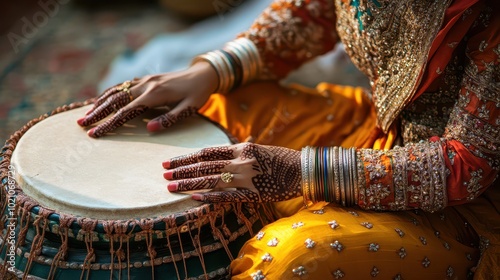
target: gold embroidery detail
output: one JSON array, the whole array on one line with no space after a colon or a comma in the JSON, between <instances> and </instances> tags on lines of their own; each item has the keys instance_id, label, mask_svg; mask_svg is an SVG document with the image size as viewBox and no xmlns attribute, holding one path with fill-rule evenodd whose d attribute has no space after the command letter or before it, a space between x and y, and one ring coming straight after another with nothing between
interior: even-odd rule
<instances>
[{"instance_id":1,"label":"gold embroidery detail","mask_svg":"<svg viewBox=\"0 0 500 280\"><path fill-rule=\"evenodd\" d=\"M466 188L469 195L467 198L468 200L472 200L479 196L480 192L480 191L483 187L479 182L483 177L482 172L483 174L483 169L479 169L474 171L470 172L471 177L469 181L468 182L464 182L463 184Z\"/></svg>"},{"instance_id":2,"label":"gold embroidery detail","mask_svg":"<svg viewBox=\"0 0 500 280\"><path fill-rule=\"evenodd\" d=\"M254 42L258 49L263 62L263 67L259 78L264 80L280 78L274 72L275 65L265 57L272 56L284 61L303 62L322 54L329 50L325 48L325 42L327 39L337 42L337 35L334 28L335 15L333 2L329 1L325 4L318 1L288 0L286 1L282 0L270 5L243 35ZM306 21L296 14L296 10L307 12L311 18L323 18L331 21L332 31L331 38L325 38L325 28L321 25L314 21Z\"/></svg>"},{"instance_id":3,"label":"gold embroidery detail","mask_svg":"<svg viewBox=\"0 0 500 280\"><path fill-rule=\"evenodd\" d=\"M484 63L485 67L483 71L479 72L477 65L471 62L466 66L463 82L464 90L460 95L453 110L444 135L448 139L455 139L462 142L473 154L479 157L487 159L493 168L498 169L500 165L500 126L498 114L493 120L492 108L497 111L500 106L500 74L500 66L492 63ZM473 99L476 100L476 109L473 111L466 110Z\"/></svg>"},{"instance_id":4,"label":"gold embroidery detail","mask_svg":"<svg viewBox=\"0 0 500 280\"><path fill-rule=\"evenodd\" d=\"M358 175L361 171L368 172L365 176L367 181L364 185L359 186L359 205L365 209L382 210L405 210L413 208L420 208L426 211L433 212L444 208L447 204L446 178L449 171L446 167L441 142L423 142L417 143L411 143L403 147L397 147L388 151L384 151L368 149L361 149L358 156L365 164L362 170L358 165ZM391 172L382 172L376 167L382 165L382 157L388 157L392 163ZM382 179L392 174L392 186L383 184ZM390 193L393 186L395 193ZM381 202L386 199L390 201Z\"/></svg>"},{"instance_id":5,"label":"gold embroidery detail","mask_svg":"<svg viewBox=\"0 0 500 280\"><path fill-rule=\"evenodd\" d=\"M415 92L419 81L421 72L425 67L428 53L434 38L440 28L445 11L451 1L424 1L420 0L406 1L360 1L359 7L352 7L344 1L336 0L337 17L337 31L343 42L346 42L346 50L357 67L363 71L371 79L375 105L377 112L378 124L386 133L395 119L411 99ZM359 30L358 20L362 22L363 30ZM359 10L371 12L365 12L358 18Z\"/></svg>"}]
</instances>

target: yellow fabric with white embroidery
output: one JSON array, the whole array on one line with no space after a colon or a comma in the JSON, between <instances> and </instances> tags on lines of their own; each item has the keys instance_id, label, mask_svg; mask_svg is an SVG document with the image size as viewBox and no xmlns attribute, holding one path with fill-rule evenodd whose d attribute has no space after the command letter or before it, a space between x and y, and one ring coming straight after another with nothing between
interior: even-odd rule
<instances>
[{"instance_id":1,"label":"yellow fabric with white embroidery","mask_svg":"<svg viewBox=\"0 0 500 280\"><path fill-rule=\"evenodd\" d=\"M399 276L405 279L444 279L448 277L467 275L467 271L478 263L479 252L475 247L466 245L478 239L471 228L466 226L461 215L452 207L432 214L421 211L411 211L382 213L342 207L326 203L319 203L304 210L302 197L292 200L274 204L275 215L282 218L262 229L262 233L248 241L242 249L239 256L231 265L233 279L278 279L300 279L301 274L309 279L320 279L319 277L351 279L364 279L376 276L381 279L391 279ZM283 146L298 149L306 145L327 146L362 147L388 150L395 142L397 130L393 128L386 136L375 126L376 120L371 101L361 88L357 88L326 84L320 84L315 90L295 85L286 89L274 83L255 83L237 90L229 96L214 95L201 111L210 118L220 123L241 141L250 140L260 144ZM339 225L332 228L332 221Z\"/></svg>"}]
</instances>

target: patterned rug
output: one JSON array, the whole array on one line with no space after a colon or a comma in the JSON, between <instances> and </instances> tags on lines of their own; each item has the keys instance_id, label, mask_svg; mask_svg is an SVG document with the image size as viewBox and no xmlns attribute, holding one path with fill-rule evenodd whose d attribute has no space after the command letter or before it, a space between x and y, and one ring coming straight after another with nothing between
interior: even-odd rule
<instances>
[{"instance_id":1,"label":"patterned rug","mask_svg":"<svg viewBox=\"0 0 500 280\"><path fill-rule=\"evenodd\" d=\"M119 5L99 4L95 1L90 1L93 3L84 5L72 2L48 9L36 5L24 16L15 21L11 30L0 36L0 140L3 141L30 120L54 109L59 106L77 101L82 101L98 94L96 86L106 72L109 64L119 54L132 53L153 37L161 33L181 30L189 24L149 1L129 1Z\"/></svg>"}]
</instances>

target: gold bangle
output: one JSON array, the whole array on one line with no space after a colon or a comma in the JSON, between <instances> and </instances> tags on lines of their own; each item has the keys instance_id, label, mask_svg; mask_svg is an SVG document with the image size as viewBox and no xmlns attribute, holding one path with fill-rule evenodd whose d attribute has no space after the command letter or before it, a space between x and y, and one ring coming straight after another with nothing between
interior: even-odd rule
<instances>
[{"instance_id":1,"label":"gold bangle","mask_svg":"<svg viewBox=\"0 0 500 280\"><path fill-rule=\"evenodd\" d=\"M261 62L260 55L257 48L254 43L250 40L242 37L238 39L242 44L244 46L247 48L251 56L252 56L255 69L255 72L253 73L254 77L256 77L260 74Z\"/></svg>"},{"instance_id":2,"label":"gold bangle","mask_svg":"<svg viewBox=\"0 0 500 280\"><path fill-rule=\"evenodd\" d=\"M353 177L354 179L353 173L352 162L353 164L352 153L352 148L348 148L350 149L346 150L348 161L349 180L348 189L348 194L347 206L352 206L353 198L354 194L353 189Z\"/></svg>"},{"instance_id":3,"label":"gold bangle","mask_svg":"<svg viewBox=\"0 0 500 280\"><path fill-rule=\"evenodd\" d=\"M218 92L223 93L227 93L229 89L230 78L231 74L227 69L227 68L223 59L218 53L211 51L213 52L208 52L206 55L211 57L215 62L217 64L218 70L221 74L221 79L220 79Z\"/></svg>"},{"instance_id":4,"label":"gold bangle","mask_svg":"<svg viewBox=\"0 0 500 280\"><path fill-rule=\"evenodd\" d=\"M214 69L215 69L219 79L218 86L215 92L226 93L231 89L234 84L234 70L232 66L224 54L219 51L213 51L198 56L193 59L192 64L202 60L209 62Z\"/></svg>"},{"instance_id":5,"label":"gold bangle","mask_svg":"<svg viewBox=\"0 0 500 280\"><path fill-rule=\"evenodd\" d=\"M345 183L346 185L345 170L346 166L344 163L344 155L343 148L339 147L339 164L340 184L341 204L343 206L347 205L345 204L346 200L346 194Z\"/></svg>"},{"instance_id":6,"label":"gold bangle","mask_svg":"<svg viewBox=\"0 0 500 280\"><path fill-rule=\"evenodd\" d=\"M227 51L229 51L236 55L240 60L242 66L243 74L242 80L242 84L246 84L250 81L252 69L251 68L251 57L243 47L237 43L233 41L226 44L227 48Z\"/></svg>"},{"instance_id":7,"label":"gold bangle","mask_svg":"<svg viewBox=\"0 0 500 280\"><path fill-rule=\"evenodd\" d=\"M358 167L359 165L358 160L359 150L358 152L356 148L355 151L355 171L356 175L355 177L354 196L354 200L355 198L354 204L357 205L359 201L359 176L358 171L359 171Z\"/></svg>"},{"instance_id":8,"label":"gold bangle","mask_svg":"<svg viewBox=\"0 0 500 280\"><path fill-rule=\"evenodd\" d=\"M254 79L259 75L262 63L260 57L258 50L254 43L250 40L246 38L239 38L227 44L228 48L233 48L238 50L239 54L235 51L232 52L239 57L244 68L244 84Z\"/></svg>"},{"instance_id":9,"label":"gold bangle","mask_svg":"<svg viewBox=\"0 0 500 280\"><path fill-rule=\"evenodd\" d=\"M236 77L236 73L237 69L234 67L238 67L232 63L231 62L229 58L221 51L216 49L215 53L220 57L224 64L227 72L229 73L228 78L228 87L227 91L229 91L234 88ZM227 54L231 56L233 55L231 54Z\"/></svg>"},{"instance_id":10,"label":"gold bangle","mask_svg":"<svg viewBox=\"0 0 500 280\"><path fill-rule=\"evenodd\" d=\"M351 181L350 158L349 149L344 149L344 166L345 182L346 202L346 207L350 206L351 196Z\"/></svg>"},{"instance_id":11,"label":"gold bangle","mask_svg":"<svg viewBox=\"0 0 500 280\"><path fill-rule=\"evenodd\" d=\"M233 87L235 78L234 75L234 70L230 62L226 56L221 52L222 51L217 50L213 52L213 54L218 56L218 57L222 62L223 69L227 75L226 76L227 81L225 84L224 92L229 92L229 90Z\"/></svg>"},{"instance_id":12,"label":"gold bangle","mask_svg":"<svg viewBox=\"0 0 500 280\"><path fill-rule=\"evenodd\" d=\"M310 189L309 187L311 201L313 202L317 202L315 200L315 184L316 180L314 171L315 169L315 159L314 161L315 148L311 147L310 150L309 160L310 164L309 170L310 174Z\"/></svg>"},{"instance_id":13,"label":"gold bangle","mask_svg":"<svg viewBox=\"0 0 500 280\"><path fill-rule=\"evenodd\" d=\"M308 172L307 167L308 169L307 158L307 151L308 147L304 147L303 149L302 147L301 155L302 183L302 194L304 201L304 205L307 206L307 198Z\"/></svg>"}]
</instances>

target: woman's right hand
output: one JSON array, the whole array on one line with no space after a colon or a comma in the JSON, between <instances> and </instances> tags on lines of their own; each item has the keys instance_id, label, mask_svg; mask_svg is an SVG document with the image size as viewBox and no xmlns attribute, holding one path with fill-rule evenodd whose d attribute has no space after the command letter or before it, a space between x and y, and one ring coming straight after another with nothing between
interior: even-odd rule
<instances>
[{"instance_id":1,"label":"woman's right hand","mask_svg":"<svg viewBox=\"0 0 500 280\"><path fill-rule=\"evenodd\" d=\"M100 137L113 130L141 114L149 108L164 106L169 106L173 109L168 112L155 118L148 122L147 129L152 132L167 128L177 121L192 115L202 106L206 103L210 95L218 86L218 77L214 68L207 62L202 61L195 64L183 71L142 77L130 81L129 92L120 85L109 88L96 100L92 109L87 112L85 116L78 120L78 124L82 126L88 126L98 122L114 112L114 115L103 123L91 129L87 132L90 137Z\"/></svg>"}]
</instances>

